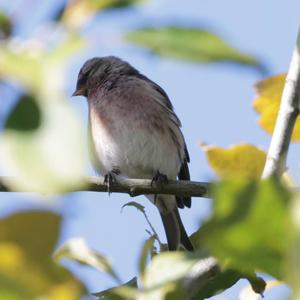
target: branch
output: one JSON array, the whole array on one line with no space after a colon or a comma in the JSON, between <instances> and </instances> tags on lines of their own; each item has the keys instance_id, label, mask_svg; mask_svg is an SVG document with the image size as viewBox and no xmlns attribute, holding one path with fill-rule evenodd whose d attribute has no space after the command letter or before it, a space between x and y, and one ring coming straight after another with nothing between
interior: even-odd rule
<instances>
[{"instance_id":1,"label":"branch","mask_svg":"<svg viewBox=\"0 0 300 300\"><path fill-rule=\"evenodd\" d=\"M267 156L265 167L263 173L262 178L266 178L276 174L281 176L286 169L286 158L292 134L296 119L299 114L299 109L300 99L299 95L300 87L300 29L298 33L296 48L295 47L286 79L286 81L281 100L281 103L275 126L271 142Z\"/></svg>"},{"instance_id":2,"label":"branch","mask_svg":"<svg viewBox=\"0 0 300 300\"><path fill-rule=\"evenodd\" d=\"M151 180L147 179L129 179L117 177L117 181L112 183L110 186L110 192L119 193L126 193L133 197L146 194L168 194L180 196L205 197L208 197L208 193L210 184L205 182L185 181L181 180L179 181L173 180L169 180L168 184L159 185L161 186L155 184L151 185ZM79 187L69 192L83 191L104 192L108 192L107 186L104 182L104 177L85 177L83 187ZM27 192L24 190L11 190L6 182L14 180L12 178L0 176L0 192Z\"/></svg>"}]
</instances>

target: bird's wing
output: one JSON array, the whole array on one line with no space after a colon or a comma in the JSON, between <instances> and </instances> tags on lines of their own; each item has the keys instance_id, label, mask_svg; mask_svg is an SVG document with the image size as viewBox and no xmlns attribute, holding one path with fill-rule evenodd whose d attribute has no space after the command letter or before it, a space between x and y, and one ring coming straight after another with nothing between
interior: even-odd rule
<instances>
[{"instance_id":1,"label":"bird's wing","mask_svg":"<svg viewBox=\"0 0 300 300\"><path fill-rule=\"evenodd\" d=\"M170 118L176 126L180 128L181 127L181 123L179 119L175 113L171 102L168 96L164 90L158 85L155 82L151 81L151 83L152 87L163 97L160 97L161 102L157 101L161 104L163 104L168 111L170 116ZM189 155L185 141L184 142L184 148L185 156L182 162L182 164L180 170L178 174L178 179L181 180L190 180L190 176L188 164L190 162L190 158ZM191 206L191 197L176 197L177 205L180 208L184 208L185 206L190 208ZM184 137L182 136L182 137L184 141Z\"/></svg>"},{"instance_id":2,"label":"bird's wing","mask_svg":"<svg viewBox=\"0 0 300 300\"><path fill-rule=\"evenodd\" d=\"M190 158L184 138L180 130L181 124L179 119L173 110L173 106L166 92L157 84L151 80L147 77L138 72L133 75L145 81L158 93L159 97L153 97L153 101L154 100L168 112L170 119L178 129L181 135L184 142L184 153L185 153L180 170L177 176L179 180L190 180L190 175L188 166L188 162L190 162ZM191 197L176 197L177 204L178 208L191 207Z\"/></svg>"},{"instance_id":3,"label":"bird's wing","mask_svg":"<svg viewBox=\"0 0 300 300\"><path fill-rule=\"evenodd\" d=\"M180 170L178 174L178 179L181 180L190 180L190 175L189 171L188 162L190 161L189 154L185 143L185 157L182 163ZM191 197L176 197L177 205L180 208L184 208L185 206L190 208L191 206Z\"/></svg>"}]
</instances>

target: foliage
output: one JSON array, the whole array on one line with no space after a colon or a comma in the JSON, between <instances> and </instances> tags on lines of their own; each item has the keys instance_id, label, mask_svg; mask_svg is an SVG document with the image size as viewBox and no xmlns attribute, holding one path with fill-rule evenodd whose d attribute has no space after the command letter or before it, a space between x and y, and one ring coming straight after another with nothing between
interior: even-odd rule
<instances>
[{"instance_id":1,"label":"foliage","mask_svg":"<svg viewBox=\"0 0 300 300\"><path fill-rule=\"evenodd\" d=\"M199 238L199 243L209 249L211 253L219 258L221 263L241 271L252 274L255 270L267 273L279 279L283 278L283 268L286 251L290 248L291 239L288 233L291 226L289 209L291 197L287 190L273 179L261 182L252 182L248 180L243 180L224 182L219 184L213 189L212 193L214 201L214 211L213 215L209 221L203 225L197 235ZM272 219L267 222L265 216L267 210Z\"/></svg>"},{"instance_id":2,"label":"foliage","mask_svg":"<svg viewBox=\"0 0 300 300\"><path fill-rule=\"evenodd\" d=\"M83 133L77 116L67 101L63 89L66 58L76 52L82 45L81 39L76 37L69 37L51 50L47 51L39 49L37 45L23 42L19 45L23 50L16 51L12 46L12 41L3 42L0 52L0 75L16 80L21 86L27 90L27 95L21 96L12 111L5 124L5 130L0 137L1 165L16 176L17 180L7 182L12 188L45 193L55 193L69 190L81 184L85 166L83 142Z\"/></svg>"},{"instance_id":3,"label":"foliage","mask_svg":"<svg viewBox=\"0 0 300 300\"><path fill-rule=\"evenodd\" d=\"M115 281L120 282L119 277L113 269L109 261L102 255L90 249L83 238L74 238L65 243L65 244L55 251L54 255L54 259L59 262L62 258L66 258L71 259L80 263L91 266L98 270L105 272L111 276Z\"/></svg>"},{"instance_id":4,"label":"foliage","mask_svg":"<svg viewBox=\"0 0 300 300\"><path fill-rule=\"evenodd\" d=\"M127 35L128 40L151 50L155 53L164 57L168 57L185 60L193 62L212 62L227 61L256 67L262 70L263 68L262 64L255 58L247 54L241 52L235 49L227 43L220 37L214 33L200 28L187 28L172 26L156 28L144 28L131 32Z\"/></svg>"},{"instance_id":5,"label":"foliage","mask_svg":"<svg viewBox=\"0 0 300 300\"><path fill-rule=\"evenodd\" d=\"M251 144L238 144L227 149L215 146L203 146L208 162L221 181L213 184L213 214L191 237L196 250L193 254L180 251L171 253L166 252L151 224L143 206L133 201L123 205L137 208L145 217L152 232L142 249L138 263L139 276L123 284L114 267L105 256L90 248L82 238L69 240L55 251L53 257L56 262L66 259L72 260L108 274L117 286L95 294L99 299L142 299L146 300L183 299L206 299L229 288L241 279L247 279L256 294L264 294L265 281L254 274L259 271L288 283L294 289L294 300L300 297L298 282L300 274L299 250L300 246L299 204L300 196L276 179L259 181L266 157L265 152ZM17 101L7 117L0 138L0 148L1 166L6 172L14 175L14 180L7 179L11 189L56 194L79 189L83 182L82 178L86 167L82 126L65 92L67 65L89 42L83 38L85 26L106 9L115 9L129 7L139 2L135 0L74 0L62 5L61 11L53 19L56 23L53 28L60 33L43 39L17 39L14 35L13 19L5 13L0 12L0 71L1 81L14 83L18 88ZM0 299L78 299L86 294L86 287L68 271L54 263L52 256L61 228L61 216L52 212L28 211L19 213L0 219ZM167 25L163 27L138 28L124 34L127 41L150 50L161 57L199 63L230 62L265 72L264 65L255 57L236 49L217 34L202 27L183 27ZM260 115L259 124L268 133L272 133L278 112L285 74L280 74L263 80L256 84L257 97L253 104L254 108ZM292 140L299 141L299 119ZM156 242L160 244L161 253L157 253Z\"/></svg>"},{"instance_id":6,"label":"foliage","mask_svg":"<svg viewBox=\"0 0 300 300\"><path fill-rule=\"evenodd\" d=\"M93 19L96 15L98 13L103 10L117 8L125 8L132 5L142 1L140 0L76 0L74 1L69 1L67 5L65 5L60 14L61 20L64 24L70 28L78 28L82 26Z\"/></svg>"},{"instance_id":7,"label":"foliage","mask_svg":"<svg viewBox=\"0 0 300 300\"><path fill-rule=\"evenodd\" d=\"M216 146L202 145L202 149L205 151L207 159L211 167L219 177L224 178L236 178L240 177L245 178L260 178L262 173L266 158L266 153L262 150L253 145L247 144L239 144L226 149Z\"/></svg>"},{"instance_id":8,"label":"foliage","mask_svg":"<svg viewBox=\"0 0 300 300\"><path fill-rule=\"evenodd\" d=\"M0 297L3 299L31 299L40 298L48 296L52 299L78 299L86 293L84 285L67 271L53 262L51 258L52 252L58 239L61 222L61 216L51 212L41 211L27 211L20 212L0 220Z\"/></svg>"},{"instance_id":9,"label":"foliage","mask_svg":"<svg viewBox=\"0 0 300 300\"><path fill-rule=\"evenodd\" d=\"M8 38L11 33L12 29L12 23L9 17L2 11L0 11L0 40L4 38Z\"/></svg>"},{"instance_id":10,"label":"foliage","mask_svg":"<svg viewBox=\"0 0 300 300\"><path fill-rule=\"evenodd\" d=\"M253 107L260 115L259 124L267 133L272 134L274 129L275 123L279 108L284 85L285 83L286 73L282 74L278 74L264 79L256 83L255 87L257 96L253 103ZM292 141L300 141L300 120L298 116L294 129L292 136Z\"/></svg>"}]
</instances>

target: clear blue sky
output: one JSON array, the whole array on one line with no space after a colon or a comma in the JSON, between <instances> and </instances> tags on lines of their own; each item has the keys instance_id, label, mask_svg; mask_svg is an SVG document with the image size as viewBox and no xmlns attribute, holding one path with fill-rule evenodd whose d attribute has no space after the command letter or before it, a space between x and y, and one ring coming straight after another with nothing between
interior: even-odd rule
<instances>
[{"instance_id":1,"label":"clear blue sky","mask_svg":"<svg viewBox=\"0 0 300 300\"><path fill-rule=\"evenodd\" d=\"M253 143L267 150L271 138L256 125L258 117L250 105L254 97L253 84L260 79L260 74L250 69L228 64L214 64L210 65L190 64L168 59L161 59L148 53L147 51L128 44L122 40L122 32L139 26L173 24L194 25L213 29L234 46L255 55L264 61L273 75L287 70L300 22L299 12L300 6L299 0L276 1L272 0L237 1L193 0L188 1L172 0L147 0L146 3L127 10L117 10L105 12L98 16L96 20L83 30L90 39L90 47L75 59L69 69L67 92L71 94L76 82L77 72L85 60L92 56L117 55L133 64L138 69L163 87L168 94L183 125L183 130L191 157L190 167L192 179L202 181L210 180L214 177L199 146L201 142L220 145L226 147L236 143L245 142ZM60 199L58 206L65 216L61 242L70 237L81 236L85 237L90 246L109 257L125 282L136 275L136 264L141 245L147 237L145 230L147 225L142 215L133 208L126 208L121 215L119 210L123 204L132 200L128 196L113 194L109 197L105 194L91 193L75 193ZM21 18L16 33L29 38L37 29L40 21L55 9L58 1L47 1L0 1L1 6L17 12ZM192 209L181 212L188 232L192 233L209 214L210 200L194 199ZM84 267L78 267L71 264L71 268L85 280L92 292L110 287L111 281L105 276ZM151 220L163 238L164 235L160 219L154 207L143 197L134 199L145 205ZM0 195L3 199L2 207L9 211L20 206L25 207L22 195ZM293 146L288 159L294 176L299 180L299 144ZM84 99L70 97L70 102L82 117L83 126L87 125L87 106ZM265 299L284 299L287 289L280 287L266 295ZM237 294L240 286L226 293L226 298L219 296L213 299L237 299ZM24 10L20 8L34 6L36 10ZM0 107L0 116L5 113L2 107L2 113Z\"/></svg>"}]
</instances>

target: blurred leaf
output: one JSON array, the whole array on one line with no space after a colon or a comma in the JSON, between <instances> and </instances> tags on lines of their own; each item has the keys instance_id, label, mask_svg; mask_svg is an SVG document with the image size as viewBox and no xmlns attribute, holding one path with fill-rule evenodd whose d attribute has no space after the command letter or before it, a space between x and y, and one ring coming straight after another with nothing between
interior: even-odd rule
<instances>
[{"instance_id":1,"label":"blurred leaf","mask_svg":"<svg viewBox=\"0 0 300 300\"><path fill-rule=\"evenodd\" d=\"M227 61L246 65L250 65L259 68L263 68L259 61L255 58L247 54L241 52L235 49L225 42L223 39L212 32L197 28L184 28L173 26L168 27L154 28L146 28L137 30L129 33L127 37L129 41L150 49L156 54L164 57L168 57L201 63Z\"/></svg>"},{"instance_id":2,"label":"blurred leaf","mask_svg":"<svg viewBox=\"0 0 300 300\"><path fill-rule=\"evenodd\" d=\"M141 278L142 283L144 279L144 278L145 268L146 270L147 260L148 258L150 253L152 253L154 245L155 239L156 238L152 236L145 242L140 255L139 262L139 271Z\"/></svg>"},{"instance_id":3,"label":"blurred leaf","mask_svg":"<svg viewBox=\"0 0 300 300\"><path fill-rule=\"evenodd\" d=\"M253 145L249 144L237 144L227 149L215 146L211 146L205 145L201 147L205 151L209 164L218 176L222 178L260 178L265 164L266 157L266 153L260 149Z\"/></svg>"},{"instance_id":4,"label":"blurred leaf","mask_svg":"<svg viewBox=\"0 0 300 300\"><path fill-rule=\"evenodd\" d=\"M124 285L136 288L138 287L137 278L138 277L133 277L133 278L124 284L122 285Z\"/></svg>"},{"instance_id":5,"label":"blurred leaf","mask_svg":"<svg viewBox=\"0 0 300 300\"><path fill-rule=\"evenodd\" d=\"M258 113L261 113L271 106L272 108L273 109L278 108L279 103L281 98L282 91L284 87L286 75L286 73L281 73L283 74L278 74L267 78L256 83L255 85L255 89L258 96L258 98L254 101L253 105L255 109Z\"/></svg>"},{"instance_id":6,"label":"blurred leaf","mask_svg":"<svg viewBox=\"0 0 300 300\"><path fill-rule=\"evenodd\" d=\"M267 133L272 134L274 129L278 113L286 77L286 73L283 73L269 77L256 83L255 87L257 96L253 103L254 108L260 115L258 123ZM292 136L292 141L300 141L300 118L298 117L295 124L294 130Z\"/></svg>"},{"instance_id":7,"label":"blurred leaf","mask_svg":"<svg viewBox=\"0 0 300 300\"><path fill-rule=\"evenodd\" d=\"M97 293L92 294L100 299L120 300L125 299L133 299L132 296L135 292L135 289L137 289L137 278L135 277L123 284L116 287L111 288ZM131 290L126 290L126 286L127 287L132 288ZM122 290L122 288L125 288L125 289Z\"/></svg>"},{"instance_id":8,"label":"blurred leaf","mask_svg":"<svg viewBox=\"0 0 300 300\"><path fill-rule=\"evenodd\" d=\"M286 171L282 174L281 178L281 182L287 187L290 188L294 188L296 187L296 183L295 182L291 175Z\"/></svg>"},{"instance_id":9,"label":"blurred leaf","mask_svg":"<svg viewBox=\"0 0 300 300\"><path fill-rule=\"evenodd\" d=\"M234 285L237 282L243 277L240 272L233 270L223 270L225 271L220 271L220 273L218 274L203 287L193 299L204 299L209 298L220 293Z\"/></svg>"},{"instance_id":10,"label":"blurred leaf","mask_svg":"<svg viewBox=\"0 0 300 300\"><path fill-rule=\"evenodd\" d=\"M145 207L142 205L134 201L130 201L132 202L129 202L125 204L121 207L121 211L123 211L124 208L127 207L134 207L138 210L144 214L145 214Z\"/></svg>"},{"instance_id":11,"label":"blurred leaf","mask_svg":"<svg viewBox=\"0 0 300 300\"><path fill-rule=\"evenodd\" d=\"M41 123L41 114L40 109L37 104L35 99L30 95L23 95L20 99L16 106L13 109L9 117L6 121L5 128L7 130L11 130L30 131L38 129Z\"/></svg>"},{"instance_id":12,"label":"blurred leaf","mask_svg":"<svg viewBox=\"0 0 300 300\"><path fill-rule=\"evenodd\" d=\"M292 237L292 242L290 246L287 250L286 257L285 278L292 290L292 295L291 299L294 300L300 299L300 287L299 283L300 273L300 259L299 255L300 251L300 195L298 192L293 198L292 204L290 208L290 213L291 221L293 226L290 228L289 233Z\"/></svg>"},{"instance_id":13,"label":"blurred leaf","mask_svg":"<svg viewBox=\"0 0 300 300\"><path fill-rule=\"evenodd\" d=\"M33 192L50 193L64 192L79 187L83 184L84 167L85 167L82 130L80 124L68 105L63 102L53 103L43 105L43 122L38 129L32 132L5 130L0 138L1 166L15 176L6 178L6 183L12 189L29 191Z\"/></svg>"},{"instance_id":14,"label":"blurred leaf","mask_svg":"<svg viewBox=\"0 0 300 300\"><path fill-rule=\"evenodd\" d=\"M90 5L94 7L94 9L100 10L98 9L116 8L124 8L130 6L131 6L137 3L142 2L142 0L89 0Z\"/></svg>"},{"instance_id":15,"label":"blurred leaf","mask_svg":"<svg viewBox=\"0 0 300 300\"><path fill-rule=\"evenodd\" d=\"M7 297L1 299L25 299L48 298L56 300L65 299L78 299L86 293L84 286L67 271L54 263L50 257L57 241L61 221L61 217L56 214L51 212L35 211L29 211L15 214L4 219L0 220L0 296Z\"/></svg>"},{"instance_id":16,"label":"blurred leaf","mask_svg":"<svg viewBox=\"0 0 300 300\"><path fill-rule=\"evenodd\" d=\"M38 101L47 102L59 101L63 97L64 99L65 68L68 62L76 52L83 48L84 42L79 36L68 34L64 40L58 42L55 46L50 49L46 49L44 44L37 40L23 40L11 39L1 42L0 53L0 76L6 79L14 80L20 84L31 94L31 93L36 97ZM55 95L59 96L58 99L50 97Z\"/></svg>"},{"instance_id":17,"label":"blurred leaf","mask_svg":"<svg viewBox=\"0 0 300 300\"><path fill-rule=\"evenodd\" d=\"M282 278L283 274L284 259L287 249L290 245L291 238L289 234L291 223L289 214L290 194L280 183L275 180L272 179L261 182L252 182L248 180L237 180L232 182L226 181L214 186L212 193L214 201L214 213L211 219L203 225L197 233L199 246L205 247L225 265L232 268L251 275L255 271L261 271L269 274L277 278Z\"/></svg>"},{"instance_id":18,"label":"blurred leaf","mask_svg":"<svg viewBox=\"0 0 300 300\"><path fill-rule=\"evenodd\" d=\"M66 64L69 58L82 47L82 40L74 36L68 36L63 42L48 52L36 43L22 42L18 45L14 45L13 40L4 43L0 49L0 75L6 79L14 79L22 85L30 96L27 100L21 99L7 121L6 129L0 137L1 165L10 175L14 175L14 180L8 179L6 183L13 189L46 193L55 193L68 191L82 185L86 164L84 151L85 151L82 126L78 117L73 110L64 93L64 73Z\"/></svg>"},{"instance_id":19,"label":"blurred leaf","mask_svg":"<svg viewBox=\"0 0 300 300\"><path fill-rule=\"evenodd\" d=\"M199 257L185 252L164 252L159 255L155 256L152 260L145 273L143 277L143 286L145 290L144 299L150 300L171 299L184 299L182 293L181 283L179 281L189 274L195 264L199 263Z\"/></svg>"},{"instance_id":20,"label":"blurred leaf","mask_svg":"<svg viewBox=\"0 0 300 300\"><path fill-rule=\"evenodd\" d=\"M59 14L62 18L62 20L68 27L73 28L78 28L86 24L100 11L111 8L122 8L130 6L142 0L74 0L70 1L64 8L63 13L60 12Z\"/></svg>"},{"instance_id":21,"label":"blurred leaf","mask_svg":"<svg viewBox=\"0 0 300 300\"><path fill-rule=\"evenodd\" d=\"M12 24L11 20L8 15L5 12L1 11L0 12L0 40L6 38L7 38L11 35L12 29L13 24Z\"/></svg>"},{"instance_id":22,"label":"blurred leaf","mask_svg":"<svg viewBox=\"0 0 300 300\"><path fill-rule=\"evenodd\" d=\"M259 277L254 274L254 276L246 276L250 284L251 288L253 291L255 293L263 297L266 289L266 285L267 285L265 281L260 277Z\"/></svg>"},{"instance_id":23,"label":"blurred leaf","mask_svg":"<svg viewBox=\"0 0 300 300\"><path fill-rule=\"evenodd\" d=\"M63 258L67 258L92 267L108 274L117 282L121 282L121 281L113 269L108 259L93 250L89 248L84 239L80 238L73 238L68 241L58 249L55 251L54 256L55 260L59 261Z\"/></svg>"},{"instance_id":24,"label":"blurred leaf","mask_svg":"<svg viewBox=\"0 0 300 300\"><path fill-rule=\"evenodd\" d=\"M47 68L51 70L53 63L55 68L54 71L57 72L61 69L62 74L60 74L59 79L63 81L63 76L65 64L65 60L69 60L72 55L76 54L79 50L83 48L84 44L85 44L83 38L77 35L71 34L66 36L65 40L58 44L50 51L45 53L45 57L43 59L46 64L47 62ZM58 87L64 88L65 87L58 82ZM49 74L48 75L49 70L47 70L47 81L49 78ZM50 74L54 77L58 76L58 74Z\"/></svg>"},{"instance_id":25,"label":"blurred leaf","mask_svg":"<svg viewBox=\"0 0 300 300\"><path fill-rule=\"evenodd\" d=\"M0 76L5 79L8 79L16 81L22 84L22 86L30 92L37 93L43 86L43 79L44 75L42 69L42 58L43 54L39 44L33 42L31 43L20 42L12 39L5 42L1 41L0 54Z\"/></svg>"},{"instance_id":26,"label":"blurred leaf","mask_svg":"<svg viewBox=\"0 0 300 300\"><path fill-rule=\"evenodd\" d=\"M259 294L254 292L251 286L252 285L249 285L247 286L241 290L239 298L239 300L260 300L262 296ZM270 289L279 285L282 284L282 283L276 280L269 280L271 281L267 281L266 284L265 290L267 293Z\"/></svg>"}]
</instances>

